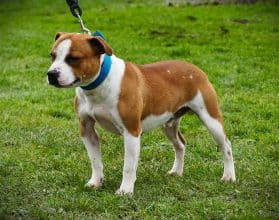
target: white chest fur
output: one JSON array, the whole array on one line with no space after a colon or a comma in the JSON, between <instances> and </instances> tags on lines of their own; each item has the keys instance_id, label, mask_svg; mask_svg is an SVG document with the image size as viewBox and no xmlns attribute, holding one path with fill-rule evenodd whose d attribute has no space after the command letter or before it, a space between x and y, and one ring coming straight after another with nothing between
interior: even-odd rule
<instances>
[{"instance_id":1,"label":"white chest fur","mask_svg":"<svg viewBox=\"0 0 279 220\"><path fill-rule=\"evenodd\" d=\"M108 130L113 132L122 133L123 127L117 108L119 93L120 95L121 83L125 69L125 65L124 61L118 58L113 55L111 69L106 80L98 87L96 89L88 91L78 88L76 90L76 94L78 98L79 102L78 112L80 119L85 119L89 116L93 118L103 127Z\"/></svg>"}]
</instances>

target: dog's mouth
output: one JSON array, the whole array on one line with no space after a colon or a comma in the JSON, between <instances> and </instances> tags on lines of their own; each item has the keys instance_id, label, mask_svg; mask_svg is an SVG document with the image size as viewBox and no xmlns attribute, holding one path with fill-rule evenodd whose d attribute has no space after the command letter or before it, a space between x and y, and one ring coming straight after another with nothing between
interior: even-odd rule
<instances>
[{"instance_id":1,"label":"dog's mouth","mask_svg":"<svg viewBox=\"0 0 279 220\"><path fill-rule=\"evenodd\" d=\"M67 84L63 81L60 82L59 80L50 80L48 79L49 84L54 86L58 88L69 88L77 86L81 81L81 79L80 78L76 78L72 83L68 84Z\"/></svg>"},{"instance_id":2,"label":"dog's mouth","mask_svg":"<svg viewBox=\"0 0 279 220\"><path fill-rule=\"evenodd\" d=\"M73 82L69 84L66 84L60 83L59 87L60 85L60 88L67 88L77 86L75 85L79 84L80 80L81 82L80 78L76 78Z\"/></svg>"}]
</instances>

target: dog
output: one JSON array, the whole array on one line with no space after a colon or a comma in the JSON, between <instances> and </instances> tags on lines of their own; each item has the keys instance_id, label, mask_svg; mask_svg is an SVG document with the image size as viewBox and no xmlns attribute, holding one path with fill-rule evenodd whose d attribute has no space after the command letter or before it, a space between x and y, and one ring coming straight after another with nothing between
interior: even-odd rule
<instances>
[{"instance_id":1,"label":"dog","mask_svg":"<svg viewBox=\"0 0 279 220\"><path fill-rule=\"evenodd\" d=\"M207 128L221 149L224 161L223 181L236 181L232 149L231 144L225 133L222 115L218 105L216 93L204 72L194 65L183 61L163 61L145 65L138 65L134 63L125 61L114 55L111 47L102 37L94 37L87 34L67 33L58 32L55 37L55 42L51 51L52 63L47 73L47 77L49 84L59 88L76 87L75 110L79 118L81 138L87 150L91 163L92 175L86 186L94 188L100 187L104 178L103 171L103 166L98 135L94 127L96 123L108 131L120 134L124 137L124 162L122 183L116 193L121 195L133 194L140 151L140 140L142 133L156 127L160 126L173 145L175 156L173 167L167 174L181 176L183 172L185 141L179 129L180 118L187 112L194 112Z\"/></svg>"}]
</instances>

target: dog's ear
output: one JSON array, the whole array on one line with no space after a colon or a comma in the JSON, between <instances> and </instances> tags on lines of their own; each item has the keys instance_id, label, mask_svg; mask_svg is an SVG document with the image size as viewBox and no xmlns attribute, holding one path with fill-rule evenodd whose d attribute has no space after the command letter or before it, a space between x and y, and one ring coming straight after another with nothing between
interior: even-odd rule
<instances>
[{"instance_id":1,"label":"dog's ear","mask_svg":"<svg viewBox=\"0 0 279 220\"><path fill-rule=\"evenodd\" d=\"M56 32L55 41L63 35L67 33L64 32L58 32L57 34Z\"/></svg>"},{"instance_id":2,"label":"dog's ear","mask_svg":"<svg viewBox=\"0 0 279 220\"><path fill-rule=\"evenodd\" d=\"M90 45L95 49L96 49L99 54L103 54L105 53L109 55L110 56L112 55L113 51L109 44L102 38L98 36L96 36L89 39L89 41Z\"/></svg>"}]
</instances>

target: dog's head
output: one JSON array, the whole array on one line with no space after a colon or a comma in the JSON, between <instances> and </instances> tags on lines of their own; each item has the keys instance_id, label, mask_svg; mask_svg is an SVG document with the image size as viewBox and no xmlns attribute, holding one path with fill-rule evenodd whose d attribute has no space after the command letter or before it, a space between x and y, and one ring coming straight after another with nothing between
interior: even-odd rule
<instances>
[{"instance_id":1,"label":"dog's head","mask_svg":"<svg viewBox=\"0 0 279 220\"><path fill-rule=\"evenodd\" d=\"M85 85L94 79L98 73L100 69L101 61L101 55L105 53L111 56L112 54L112 48L100 37L93 37L86 34L58 33L57 33L55 37L55 42L52 48L51 52L52 64L49 69L47 75L48 80L49 84L57 87L64 88Z\"/></svg>"}]
</instances>

